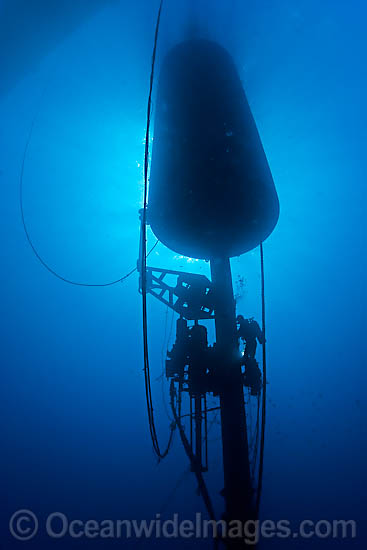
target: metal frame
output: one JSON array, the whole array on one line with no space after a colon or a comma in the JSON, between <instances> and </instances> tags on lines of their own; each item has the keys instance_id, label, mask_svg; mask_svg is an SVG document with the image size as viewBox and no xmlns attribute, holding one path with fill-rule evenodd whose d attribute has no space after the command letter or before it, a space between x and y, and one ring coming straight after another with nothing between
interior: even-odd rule
<instances>
[{"instance_id":1,"label":"metal frame","mask_svg":"<svg viewBox=\"0 0 367 550\"><path fill-rule=\"evenodd\" d=\"M213 286L210 280L206 276L198 274L152 267L146 267L147 292L188 320L202 320L215 318L214 311ZM177 277L176 286L169 285L165 280L169 275L173 275Z\"/></svg>"}]
</instances>

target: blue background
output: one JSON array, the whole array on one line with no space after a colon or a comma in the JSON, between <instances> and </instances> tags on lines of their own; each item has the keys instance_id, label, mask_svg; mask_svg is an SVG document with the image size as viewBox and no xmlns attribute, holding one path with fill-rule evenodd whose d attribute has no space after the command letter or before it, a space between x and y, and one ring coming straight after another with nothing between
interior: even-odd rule
<instances>
[{"instance_id":1,"label":"blue background","mask_svg":"<svg viewBox=\"0 0 367 550\"><path fill-rule=\"evenodd\" d=\"M9 47L2 40L2 55L20 59L28 53L28 67L20 66L12 87L0 95L0 209L1 359L2 367L0 413L1 430L2 548L66 548L118 546L122 541L49 540L41 535L30 543L17 543L8 535L8 517L21 507L33 510L42 522L50 512L61 511L72 519L154 518L159 511L168 519L175 511L184 519L205 511L177 435L170 457L158 465L152 451L146 415L143 372L140 298L136 273L122 284L106 288L85 288L68 285L53 277L39 264L26 241L21 222L19 204L19 178L24 149L33 119L35 124L25 163L24 200L26 222L39 252L60 275L79 281L100 283L119 278L135 266L138 252L138 210L142 204L146 108L157 1L105 2L105 8L92 12L55 44L45 42L44 55L32 54L32 44L18 25L22 12L20 3L12 18L17 38ZM169 47L185 38L191 12L203 36L219 41L234 57L256 121L279 194L282 217L265 245L269 382L269 395L262 517L275 520L359 519L359 538L354 541L310 540L263 541L262 548L363 547L362 529L366 511L365 357L365 155L366 137L364 102L367 82L365 24L367 10L362 0L340 1L202 1L165 0L156 69ZM163 351L173 339L172 316L160 303L149 300L150 341L155 409L162 447L170 429L163 398L169 388L161 377ZM239 313L260 318L260 288L259 251L231 260ZM215 417L210 434L210 473L206 476L219 517L223 507L219 421ZM208 274L208 264L179 257L159 244L149 259L151 265ZM127 547L162 546L210 548L209 541L124 541ZM36 11L28 21L30 29L41 16ZM52 24L44 21L52 37ZM149 246L156 242L150 233Z\"/></svg>"}]
</instances>

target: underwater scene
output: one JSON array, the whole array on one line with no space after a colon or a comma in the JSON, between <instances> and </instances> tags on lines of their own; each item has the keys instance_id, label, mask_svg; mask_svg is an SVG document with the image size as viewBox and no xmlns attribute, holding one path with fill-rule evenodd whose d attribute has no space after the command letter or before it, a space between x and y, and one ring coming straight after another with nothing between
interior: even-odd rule
<instances>
[{"instance_id":1,"label":"underwater scene","mask_svg":"<svg viewBox=\"0 0 367 550\"><path fill-rule=\"evenodd\" d=\"M0 550L33 549L256 548L265 550L364 549L366 544L366 333L366 176L365 172L367 71L366 4L360 0L134 0L0 0L0 205L2 318L1 323L1 496Z\"/></svg>"}]
</instances>

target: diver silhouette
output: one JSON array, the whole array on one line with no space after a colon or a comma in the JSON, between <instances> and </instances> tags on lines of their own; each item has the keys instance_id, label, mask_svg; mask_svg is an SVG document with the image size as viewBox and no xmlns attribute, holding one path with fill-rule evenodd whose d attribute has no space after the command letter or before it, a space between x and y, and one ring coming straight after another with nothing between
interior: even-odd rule
<instances>
[{"instance_id":1,"label":"diver silhouette","mask_svg":"<svg viewBox=\"0 0 367 550\"><path fill-rule=\"evenodd\" d=\"M264 337L263 332L257 322L253 318L245 319L242 315L238 315L236 320L239 327L236 334L237 338L241 338L245 342L244 359L255 359L255 357L257 346L257 340L260 344L264 344Z\"/></svg>"}]
</instances>

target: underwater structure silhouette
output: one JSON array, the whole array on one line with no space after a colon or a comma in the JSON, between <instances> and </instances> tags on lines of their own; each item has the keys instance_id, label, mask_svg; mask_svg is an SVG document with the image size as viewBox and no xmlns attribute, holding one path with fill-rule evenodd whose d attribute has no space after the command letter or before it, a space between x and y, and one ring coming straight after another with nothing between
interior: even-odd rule
<instances>
[{"instance_id":1,"label":"underwater structure silhouette","mask_svg":"<svg viewBox=\"0 0 367 550\"><path fill-rule=\"evenodd\" d=\"M153 447L160 460L167 456L176 426L196 478L210 518L215 519L214 510L203 474L208 470L208 419L207 394L216 395L221 418L225 510L223 517L229 525L232 520L245 523L258 517L261 496L265 432L266 390L265 307L263 242L273 231L279 216L279 202L267 160L236 67L228 52L218 44L205 40L188 40L174 47L165 58L159 79L151 169L148 189L149 151L152 97L157 44L162 6L161 2L158 16L153 54L145 148L145 182L144 207L141 212L141 239L139 265L140 285L143 301L144 363L148 417ZM170 381L170 402L174 420L166 450L160 448L155 422L151 388L148 340L147 297L148 293L178 313L175 344L167 353L166 376ZM263 324L263 373L254 357L242 358L239 352L230 258L251 250L260 245ZM159 240L169 248L183 255L210 261L211 280L201 275L147 266L146 239L147 224ZM258 400L257 443L260 447L257 485L253 481L256 465L250 462L244 394L245 385ZM215 324L216 341L213 346L208 346L207 329L202 320L212 320ZM244 543L224 536L223 541L230 549ZM186 434L183 419L189 417L190 435ZM262 393L261 432L260 436L260 397Z\"/></svg>"},{"instance_id":2,"label":"underwater structure silhouette","mask_svg":"<svg viewBox=\"0 0 367 550\"><path fill-rule=\"evenodd\" d=\"M150 134L156 57L163 0L158 13L153 52L147 115L144 174L144 206L140 213L140 251L137 266L125 275L108 282L96 284L71 280L57 273L41 256L33 242L25 220L23 201L23 180L26 157L36 118L32 124L23 155L20 180L20 205L23 228L29 244L40 263L53 275L65 282L79 286L104 287L119 283L138 271L143 310L144 371L149 425L154 451L160 460L167 456L171 447L174 431L178 430L210 519L216 520L214 509L204 475L208 470L208 413L220 411L223 460L225 510L223 516L226 523L258 519L262 486L266 411L266 355L264 258L263 243L276 226L279 215L279 202L272 177L256 126L236 67L229 53L218 43L200 39L191 39L174 46L165 57L159 78L154 131L154 145L150 164ZM148 295L155 297L178 314L175 344L167 353L165 374L170 383L170 403L173 417L166 449L161 448L156 428L150 374L147 302ZM230 258L247 252L260 246L262 309L262 373L254 356L240 354L236 326L236 308L233 291ZM191 273L148 266L147 260L159 241L181 255L210 261L211 278ZM250 455L244 394L244 386L257 401L257 416L255 451ZM216 341L209 347L207 329L201 321L214 321ZM157 239L153 247L147 252L147 229L149 225ZM208 408L207 398L209 394L218 399L218 407ZM223 537L223 542L230 548L237 547L240 541ZM189 436L184 427L184 419L189 419Z\"/></svg>"}]
</instances>

